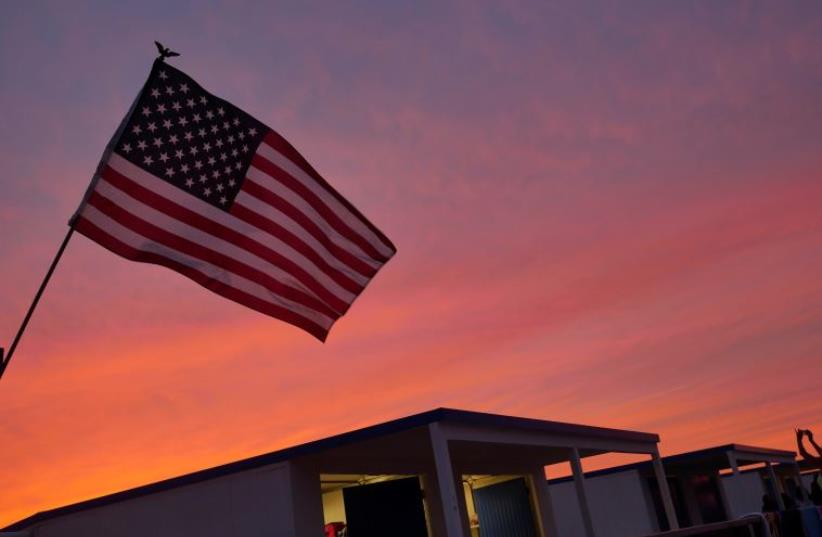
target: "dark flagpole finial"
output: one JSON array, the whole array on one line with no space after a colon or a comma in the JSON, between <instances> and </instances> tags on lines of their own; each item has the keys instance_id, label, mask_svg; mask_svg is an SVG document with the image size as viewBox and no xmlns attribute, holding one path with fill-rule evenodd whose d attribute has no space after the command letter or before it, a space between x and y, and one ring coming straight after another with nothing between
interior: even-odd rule
<instances>
[{"instance_id":1,"label":"dark flagpole finial","mask_svg":"<svg viewBox=\"0 0 822 537\"><path fill-rule=\"evenodd\" d=\"M165 47L157 41L154 41L155 44L158 50L159 54L159 60L163 62L166 58L173 57L181 55L176 52L172 51L167 47Z\"/></svg>"}]
</instances>

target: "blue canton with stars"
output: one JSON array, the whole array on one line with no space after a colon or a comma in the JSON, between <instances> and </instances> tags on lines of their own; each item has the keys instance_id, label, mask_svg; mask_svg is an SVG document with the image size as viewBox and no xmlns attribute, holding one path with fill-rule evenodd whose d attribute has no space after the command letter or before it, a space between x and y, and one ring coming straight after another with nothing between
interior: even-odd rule
<instances>
[{"instance_id":1,"label":"blue canton with stars","mask_svg":"<svg viewBox=\"0 0 822 537\"><path fill-rule=\"evenodd\" d=\"M188 76L159 60L154 66L136 106L115 147L115 152L149 173L177 187L218 208L228 210L239 192L254 153L268 129L261 123L227 102L208 93Z\"/></svg>"}]
</instances>

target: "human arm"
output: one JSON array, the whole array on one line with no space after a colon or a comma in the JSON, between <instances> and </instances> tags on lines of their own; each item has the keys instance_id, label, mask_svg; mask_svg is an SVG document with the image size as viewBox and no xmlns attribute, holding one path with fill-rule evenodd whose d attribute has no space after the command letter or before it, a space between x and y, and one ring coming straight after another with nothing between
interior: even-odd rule
<instances>
[{"instance_id":1,"label":"human arm","mask_svg":"<svg viewBox=\"0 0 822 537\"><path fill-rule=\"evenodd\" d=\"M804 432L812 446L814 447L819 457L822 457L822 450L819 445L815 442L812 431L810 430L805 430Z\"/></svg>"}]
</instances>

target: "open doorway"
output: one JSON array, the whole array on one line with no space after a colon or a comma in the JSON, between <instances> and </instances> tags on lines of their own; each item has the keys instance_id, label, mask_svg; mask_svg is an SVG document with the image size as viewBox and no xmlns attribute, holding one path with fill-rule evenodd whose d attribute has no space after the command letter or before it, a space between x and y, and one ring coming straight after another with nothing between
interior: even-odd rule
<instances>
[{"instance_id":1,"label":"open doorway","mask_svg":"<svg viewBox=\"0 0 822 537\"><path fill-rule=\"evenodd\" d=\"M470 529L472 537L539 537L538 525L529 481L525 476L507 475L466 475L462 478Z\"/></svg>"},{"instance_id":2,"label":"open doorway","mask_svg":"<svg viewBox=\"0 0 822 537\"><path fill-rule=\"evenodd\" d=\"M428 520L420 476L394 475L329 474L321 474L321 480L323 509L326 537L383 537L387 535L399 537L429 537Z\"/></svg>"}]
</instances>

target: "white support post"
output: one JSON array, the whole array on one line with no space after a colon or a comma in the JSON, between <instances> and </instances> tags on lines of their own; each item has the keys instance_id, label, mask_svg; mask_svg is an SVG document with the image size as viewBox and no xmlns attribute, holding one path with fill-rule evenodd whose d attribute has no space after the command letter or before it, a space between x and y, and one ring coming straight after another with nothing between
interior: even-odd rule
<instances>
[{"instance_id":1,"label":"white support post","mask_svg":"<svg viewBox=\"0 0 822 537\"><path fill-rule=\"evenodd\" d=\"M728 451L726 455L732 472L731 476L725 478L726 492L727 492L729 488L732 494L726 494L726 513L729 520L734 518L738 515L735 511L731 502L731 498L736 496L739 492L740 488L740 474L737 459L735 453L732 451ZM723 479L722 478L720 475L719 480L721 486Z\"/></svg>"},{"instance_id":2,"label":"white support post","mask_svg":"<svg viewBox=\"0 0 822 537\"><path fill-rule=\"evenodd\" d=\"M590 506L588 500L584 475L582 467L578 448L572 448L570 461L572 469L579 506L585 530L586 537L596 537L591 514Z\"/></svg>"},{"instance_id":3,"label":"white support post","mask_svg":"<svg viewBox=\"0 0 822 537\"><path fill-rule=\"evenodd\" d=\"M543 466L537 466L531 473L531 479L535 498L535 502L539 515L542 532L542 537L557 537L558 533L555 514L553 508L549 486Z\"/></svg>"},{"instance_id":4,"label":"white support post","mask_svg":"<svg viewBox=\"0 0 822 537\"><path fill-rule=\"evenodd\" d=\"M653 467L669 528L672 530L679 529L678 521L671 497L670 490L668 486L667 477L657 449L654 449L652 454Z\"/></svg>"},{"instance_id":5,"label":"white support post","mask_svg":"<svg viewBox=\"0 0 822 537\"><path fill-rule=\"evenodd\" d=\"M772 465L770 462L766 462L766 466L768 471L768 474L773 486L775 497L778 507L780 511L785 511L785 506L784 501L781 495L782 490Z\"/></svg>"},{"instance_id":6,"label":"white support post","mask_svg":"<svg viewBox=\"0 0 822 537\"><path fill-rule=\"evenodd\" d=\"M446 537L464 537L466 530L464 522L461 518L461 512L457 489L446 438L445 438L437 421L428 425L434 459L435 469L442 508Z\"/></svg>"}]
</instances>

